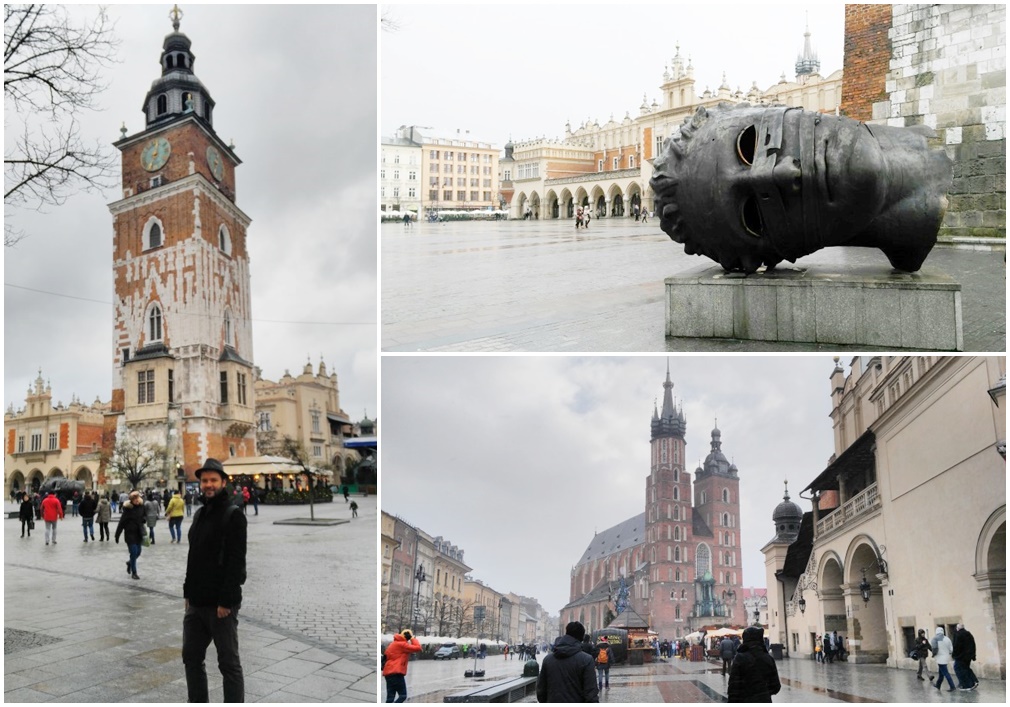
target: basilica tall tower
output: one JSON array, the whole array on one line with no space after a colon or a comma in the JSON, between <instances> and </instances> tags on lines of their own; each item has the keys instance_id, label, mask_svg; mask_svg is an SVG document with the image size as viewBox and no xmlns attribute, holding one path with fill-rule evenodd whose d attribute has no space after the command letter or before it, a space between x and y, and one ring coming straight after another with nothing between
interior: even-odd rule
<instances>
[{"instance_id":1,"label":"basilica tall tower","mask_svg":"<svg viewBox=\"0 0 1010 707\"><path fill-rule=\"evenodd\" d=\"M651 426L651 469L646 486L646 560L649 564L650 626L664 636L676 636L686 607L680 600L690 586L686 553L691 524L691 496L690 475L684 471L686 420L683 411L675 406L672 393L673 387L668 367L664 388L662 411L654 410Z\"/></svg>"},{"instance_id":2,"label":"basilica tall tower","mask_svg":"<svg viewBox=\"0 0 1010 707\"><path fill-rule=\"evenodd\" d=\"M179 31L181 14L177 8L171 14L173 31L165 37L160 60L161 71L143 100L144 129L128 137L125 126L115 146L121 151L122 199L112 203L114 291L112 411L105 423L109 436L130 435L148 444L167 447L171 467L168 481L174 485L177 463L182 465L189 479L205 458L255 455L253 373L249 260L246 238L250 219L237 205L235 171L241 160L214 130L214 100L194 72L195 57L188 37Z\"/></svg>"}]
</instances>

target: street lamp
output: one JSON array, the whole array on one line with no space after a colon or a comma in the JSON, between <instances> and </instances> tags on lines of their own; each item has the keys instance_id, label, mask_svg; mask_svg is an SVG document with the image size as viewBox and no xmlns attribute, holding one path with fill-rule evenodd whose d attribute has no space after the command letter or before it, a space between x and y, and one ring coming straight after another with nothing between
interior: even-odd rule
<instances>
[{"instance_id":1,"label":"street lamp","mask_svg":"<svg viewBox=\"0 0 1010 707\"><path fill-rule=\"evenodd\" d=\"M755 624L760 624L760 610L757 606L754 611Z\"/></svg>"},{"instance_id":2,"label":"street lamp","mask_svg":"<svg viewBox=\"0 0 1010 707\"><path fill-rule=\"evenodd\" d=\"M868 605L871 594L871 586L866 579L865 574L866 567L862 568L861 567L862 579L858 586L860 593L865 605Z\"/></svg>"},{"instance_id":3,"label":"street lamp","mask_svg":"<svg viewBox=\"0 0 1010 707\"><path fill-rule=\"evenodd\" d=\"M805 599L801 596L798 602L798 605L802 614L805 614L806 603Z\"/></svg>"}]
</instances>

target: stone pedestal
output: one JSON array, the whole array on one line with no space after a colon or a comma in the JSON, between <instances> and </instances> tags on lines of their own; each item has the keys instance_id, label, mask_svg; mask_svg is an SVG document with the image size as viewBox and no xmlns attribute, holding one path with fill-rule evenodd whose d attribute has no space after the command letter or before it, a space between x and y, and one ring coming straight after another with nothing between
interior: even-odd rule
<instances>
[{"instance_id":1,"label":"stone pedestal","mask_svg":"<svg viewBox=\"0 0 1010 707\"><path fill-rule=\"evenodd\" d=\"M666 335L675 337L712 338L855 345L920 350L963 350L961 286L947 275L927 268L916 273L886 272L878 268L851 266L836 270L830 266L786 267L750 275L727 273L717 266L704 266L666 279Z\"/></svg>"}]
</instances>

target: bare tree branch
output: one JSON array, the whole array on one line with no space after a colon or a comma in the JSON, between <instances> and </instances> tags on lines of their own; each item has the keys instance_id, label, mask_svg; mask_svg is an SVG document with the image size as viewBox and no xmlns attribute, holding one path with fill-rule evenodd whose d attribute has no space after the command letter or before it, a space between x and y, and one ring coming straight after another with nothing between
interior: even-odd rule
<instances>
[{"instance_id":1,"label":"bare tree branch","mask_svg":"<svg viewBox=\"0 0 1010 707\"><path fill-rule=\"evenodd\" d=\"M96 17L79 25L72 23L67 8L60 5L5 5L5 116L16 116L18 139L5 148L5 207L41 208L63 204L75 189L98 190L114 185L116 162L110 150L99 142L86 143L80 132L77 116L79 111L96 109L96 98L107 86L101 79L101 70L113 62L119 42L113 34L114 27L104 8L99 8ZM5 246L13 245L24 236L5 224Z\"/></svg>"}]
</instances>

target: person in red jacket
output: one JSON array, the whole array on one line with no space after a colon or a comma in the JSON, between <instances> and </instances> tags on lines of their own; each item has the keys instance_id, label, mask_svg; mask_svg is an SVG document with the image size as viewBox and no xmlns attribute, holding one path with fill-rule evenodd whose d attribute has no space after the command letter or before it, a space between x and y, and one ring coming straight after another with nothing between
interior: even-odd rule
<instances>
[{"instance_id":1,"label":"person in red jacket","mask_svg":"<svg viewBox=\"0 0 1010 707\"><path fill-rule=\"evenodd\" d=\"M403 632L394 636L393 643L388 646L384 652L385 662L382 672L386 682L387 697L385 702L405 702L407 698L406 684L405 679L410 654L422 651L422 647L410 630L404 630ZM394 699L398 694L399 698Z\"/></svg>"},{"instance_id":2,"label":"person in red jacket","mask_svg":"<svg viewBox=\"0 0 1010 707\"><path fill-rule=\"evenodd\" d=\"M57 521L64 518L64 514L63 505L54 493L50 493L41 503L41 510L42 518L45 523L45 533L46 545L50 544L50 533L51 535L53 544L56 544Z\"/></svg>"}]
</instances>

